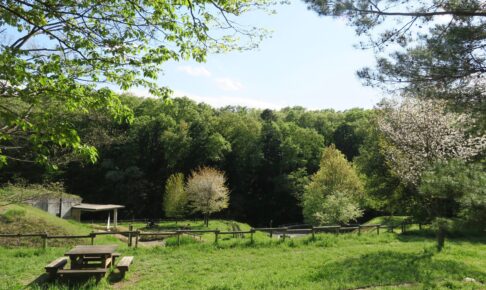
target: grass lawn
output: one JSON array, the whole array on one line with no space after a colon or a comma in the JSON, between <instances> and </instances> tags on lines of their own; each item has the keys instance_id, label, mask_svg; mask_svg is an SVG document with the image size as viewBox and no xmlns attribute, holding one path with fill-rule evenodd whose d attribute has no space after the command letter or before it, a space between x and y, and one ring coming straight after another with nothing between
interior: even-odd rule
<instances>
[{"instance_id":1,"label":"grass lawn","mask_svg":"<svg viewBox=\"0 0 486 290\"><path fill-rule=\"evenodd\" d=\"M161 289L343 289L379 286L383 289L486 289L482 284L486 279L486 239L482 238L467 240L448 240L442 253L435 252L433 238L419 235L399 235L395 233L383 233L379 235L368 233L359 236L355 234L346 234L342 235L326 234L317 235L314 242L308 236L285 241L271 240L263 234L257 237L253 245L246 239L223 238L217 246L208 242L188 242L179 247L173 246L161 247L130 249L121 243L119 250L122 254L135 256L134 262L124 281L113 282L115 274L109 275L97 285L88 284L80 285L86 288ZM35 280L43 271L43 266L66 251L65 246L44 251L30 248L16 249L0 248L0 289L19 289ZM40 286L31 285L30 288L46 288L55 289L68 287L64 285L52 284L44 284ZM473 278L477 282L466 282L464 278ZM116 240L104 240L103 243L114 242Z\"/></svg>"},{"instance_id":2,"label":"grass lawn","mask_svg":"<svg viewBox=\"0 0 486 290\"><path fill-rule=\"evenodd\" d=\"M248 234L243 238L235 238L230 235L220 236L218 244L214 245L214 233L203 234L200 238L183 236L179 247L175 237L167 239L164 246L148 247L141 242L138 249L128 248L126 243L110 236L100 236L95 239L95 244L119 244L118 252L136 257L125 279L120 281L117 272L111 273L97 284L90 282L74 285L54 283L36 283L43 278L44 266L70 249L73 244L64 240L50 240L48 249L42 251L39 241L28 241L18 246L14 243L0 243L0 289L67 289L108 289L112 288L133 289L355 289L371 287L377 289L486 289L486 237L479 237L448 239L444 250L437 254L433 234L429 229L420 231L414 229L404 234L369 231L359 235L355 232L346 234L319 234L314 241L309 236L282 240L269 238L265 233L257 232L254 237L256 241L251 245ZM86 233L93 229L90 225L62 220L38 210L25 206L11 206L0 213L0 231L15 230L33 232L45 230L67 234ZM144 229L145 223L133 223L134 229L151 230L171 230L182 227L189 227L193 229L206 229L201 221L163 222L152 229ZM209 225L209 229L231 230L236 226L242 230L251 229L248 225L232 221L212 220ZM85 239L80 239L77 244L90 243ZM375 220L373 224L385 221ZM127 223L120 227L128 227Z\"/></svg>"}]
</instances>

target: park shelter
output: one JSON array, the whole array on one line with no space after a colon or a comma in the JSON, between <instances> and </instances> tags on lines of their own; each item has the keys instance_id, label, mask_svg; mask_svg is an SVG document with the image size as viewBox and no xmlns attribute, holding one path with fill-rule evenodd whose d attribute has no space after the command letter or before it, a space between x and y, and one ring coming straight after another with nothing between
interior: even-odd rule
<instances>
[{"instance_id":1,"label":"park shelter","mask_svg":"<svg viewBox=\"0 0 486 290\"><path fill-rule=\"evenodd\" d=\"M80 221L82 212L99 212L106 211L110 212L113 211L113 225L116 229L117 225L118 213L118 209L121 209L126 207L122 205L106 204L95 204L83 203L79 203L79 204L72 206L71 210L73 219Z\"/></svg>"}]
</instances>

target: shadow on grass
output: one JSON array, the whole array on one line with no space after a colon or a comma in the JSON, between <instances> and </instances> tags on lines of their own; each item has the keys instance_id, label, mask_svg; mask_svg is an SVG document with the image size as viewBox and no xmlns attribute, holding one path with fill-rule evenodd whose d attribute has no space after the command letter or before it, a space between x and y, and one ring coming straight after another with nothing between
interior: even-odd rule
<instances>
[{"instance_id":1,"label":"shadow on grass","mask_svg":"<svg viewBox=\"0 0 486 290\"><path fill-rule=\"evenodd\" d=\"M33 281L25 288L29 289L67 289L71 290L84 289L98 289L100 285L98 284L104 284L107 282L111 285L121 282L125 277L119 272L112 271L108 275L105 282L102 278L87 277L73 278L64 278L53 279L47 274L43 274L38 277Z\"/></svg>"},{"instance_id":2,"label":"shadow on grass","mask_svg":"<svg viewBox=\"0 0 486 290\"><path fill-rule=\"evenodd\" d=\"M481 233L473 232L451 232L446 235L446 242L449 241L459 243L465 242L473 244L486 244L486 235ZM411 230L401 234L397 235L397 239L402 242L432 241L435 241L436 237L436 232L431 229L423 229L421 230Z\"/></svg>"},{"instance_id":3,"label":"shadow on grass","mask_svg":"<svg viewBox=\"0 0 486 290\"><path fill-rule=\"evenodd\" d=\"M486 273L478 271L460 262L433 257L435 252L432 250L424 250L424 253L403 253L388 251L381 251L362 255L358 257L349 258L339 261L327 263L318 268L310 277L311 281L334 285L338 285L343 288L365 287L376 286L384 286L421 283L425 285L432 285L443 280L453 280L460 281L466 277L472 277L481 281L486 278Z\"/></svg>"},{"instance_id":4,"label":"shadow on grass","mask_svg":"<svg viewBox=\"0 0 486 290\"><path fill-rule=\"evenodd\" d=\"M179 229L190 229L195 230L204 229L208 229L204 224L203 222L195 222L189 223L185 222L180 222L176 223L174 222L172 223L165 223L161 225L160 224L156 224L140 228L141 230L148 231L171 231Z\"/></svg>"},{"instance_id":5,"label":"shadow on grass","mask_svg":"<svg viewBox=\"0 0 486 290\"><path fill-rule=\"evenodd\" d=\"M110 284L114 284L120 282L124 279L124 275L120 272L116 272L112 271L109 275L107 279Z\"/></svg>"},{"instance_id":6,"label":"shadow on grass","mask_svg":"<svg viewBox=\"0 0 486 290\"><path fill-rule=\"evenodd\" d=\"M74 290L81 289L85 290L92 289L97 289L100 279L90 278L80 278L72 279L74 278L66 279L58 279L52 280L47 274L43 274L30 283L26 288L29 289L65 289Z\"/></svg>"}]
</instances>

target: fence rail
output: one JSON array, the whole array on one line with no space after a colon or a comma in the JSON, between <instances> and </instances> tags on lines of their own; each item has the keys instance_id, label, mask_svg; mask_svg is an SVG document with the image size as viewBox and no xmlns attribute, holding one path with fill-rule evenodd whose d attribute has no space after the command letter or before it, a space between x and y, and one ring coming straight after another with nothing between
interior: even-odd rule
<instances>
[{"instance_id":1,"label":"fence rail","mask_svg":"<svg viewBox=\"0 0 486 290\"><path fill-rule=\"evenodd\" d=\"M154 236L177 237L177 244L180 245L180 238L183 234L194 236L206 233L210 233L214 234L214 242L218 244L219 235L230 235L242 237L245 234L249 234L252 244L254 241L254 234L258 231L268 233L270 237L277 235L284 240L292 234L301 234L306 235L311 234L314 239L316 233L327 232L333 232L337 234L342 232L355 231L360 234L363 229L376 229L376 233L380 234L380 229L384 228L391 232L396 228L400 228L402 233L406 232L407 228L410 224L402 224L394 226L375 224L374 225L328 226L319 226L307 228L268 227L266 228L252 228L246 231L240 230L231 231L209 230L199 230L179 229L172 231L158 231L150 232L146 231L134 230L131 224L128 231L94 232L84 235L49 235L48 233L6 234L0 233L0 238L17 238L20 246L20 239L37 237L42 239L42 244L43 248L47 247L47 240L54 239L78 239L87 238L91 239L91 244L94 244L95 237L103 235L120 235L127 236L127 243L130 248L133 244L133 239L135 239L135 247L138 247L139 238L145 236ZM424 224L419 224L420 230Z\"/></svg>"}]
</instances>

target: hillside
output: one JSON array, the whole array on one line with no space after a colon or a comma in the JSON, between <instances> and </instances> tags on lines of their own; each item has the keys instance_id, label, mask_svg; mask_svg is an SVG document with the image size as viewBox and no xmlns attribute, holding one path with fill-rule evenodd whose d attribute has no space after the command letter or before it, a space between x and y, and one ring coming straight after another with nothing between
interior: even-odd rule
<instances>
[{"instance_id":1,"label":"hillside","mask_svg":"<svg viewBox=\"0 0 486 290\"><path fill-rule=\"evenodd\" d=\"M21 233L25 234L30 233L42 233L46 232L52 235L64 235L85 234L90 232L90 228L87 226L71 220L61 219L46 212L36 208L26 205L11 204L0 208L0 233L11 234ZM12 239L0 238L0 245L7 246L17 245L18 243L17 239ZM31 245L41 243L37 238L23 238L21 241L21 245ZM51 244L55 245L60 243L60 241L52 240ZM62 241L64 244L66 241Z\"/></svg>"}]
</instances>

